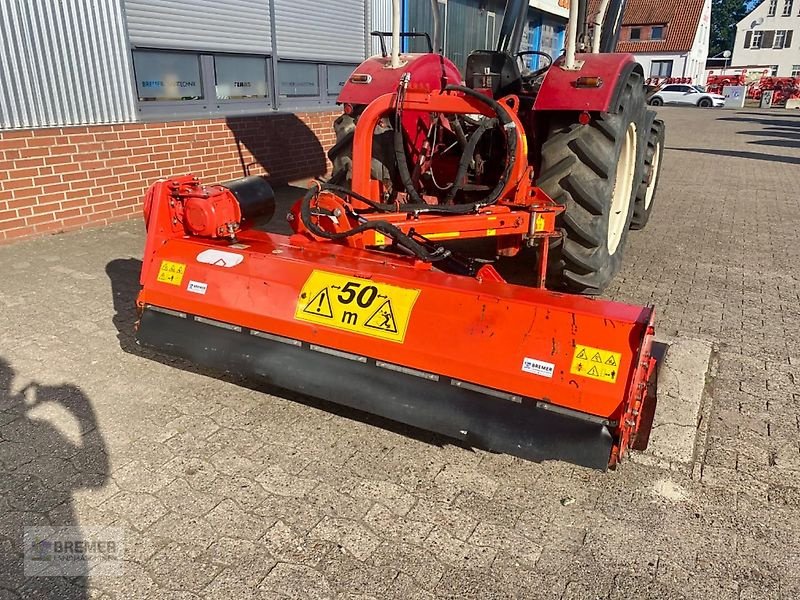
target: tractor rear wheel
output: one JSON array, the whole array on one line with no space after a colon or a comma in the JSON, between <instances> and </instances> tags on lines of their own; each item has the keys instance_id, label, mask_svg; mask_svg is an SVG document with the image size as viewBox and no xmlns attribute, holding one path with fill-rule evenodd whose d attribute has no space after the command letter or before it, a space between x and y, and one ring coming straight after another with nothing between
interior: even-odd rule
<instances>
[{"instance_id":1,"label":"tractor rear wheel","mask_svg":"<svg viewBox=\"0 0 800 600\"><path fill-rule=\"evenodd\" d=\"M634 210L630 228L636 230L643 229L649 220L660 175L665 141L665 127L663 121L655 118L655 113L649 112L647 121L648 127L644 130L647 135L644 162L644 168L641 181L638 186L634 203Z\"/></svg>"},{"instance_id":2,"label":"tractor rear wheel","mask_svg":"<svg viewBox=\"0 0 800 600\"><path fill-rule=\"evenodd\" d=\"M634 73L629 76L615 112L595 115L588 126L574 122L574 117L567 122L553 123L542 149L541 171L537 185L554 200L566 207L557 224L564 232L561 242L553 249L548 267L548 278L551 285L571 292L592 295L601 293L619 270L633 210L633 203L644 162L639 142L646 114L644 89L641 75Z\"/></svg>"}]
</instances>

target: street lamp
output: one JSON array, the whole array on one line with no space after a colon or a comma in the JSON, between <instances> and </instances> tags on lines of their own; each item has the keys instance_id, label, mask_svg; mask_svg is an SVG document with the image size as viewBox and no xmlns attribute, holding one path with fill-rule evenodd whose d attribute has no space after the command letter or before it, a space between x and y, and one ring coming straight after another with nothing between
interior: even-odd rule
<instances>
[{"instance_id":1,"label":"street lamp","mask_svg":"<svg viewBox=\"0 0 800 600\"><path fill-rule=\"evenodd\" d=\"M708 58L713 61L714 59L723 58L724 62L722 72L723 76L724 75L728 65L728 61L732 54L730 50L724 50L716 55Z\"/></svg>"}]
</instances>

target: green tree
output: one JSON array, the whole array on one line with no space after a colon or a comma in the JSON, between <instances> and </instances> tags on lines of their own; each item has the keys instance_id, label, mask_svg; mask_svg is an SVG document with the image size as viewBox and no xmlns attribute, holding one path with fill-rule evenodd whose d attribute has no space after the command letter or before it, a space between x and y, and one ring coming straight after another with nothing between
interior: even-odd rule
<instances>
[{"instance_id":1,"label":"green tree","mask_svg":"<svg viewBox=\"0 0 800 600\"><path fill-rule=\"evenodd\" d=\"M727 50L733 50L737 24L758 2L738 0L712 0L712 12L710 30L710 41L709 56L713 56Z\"/></svg>"}]
</instances>

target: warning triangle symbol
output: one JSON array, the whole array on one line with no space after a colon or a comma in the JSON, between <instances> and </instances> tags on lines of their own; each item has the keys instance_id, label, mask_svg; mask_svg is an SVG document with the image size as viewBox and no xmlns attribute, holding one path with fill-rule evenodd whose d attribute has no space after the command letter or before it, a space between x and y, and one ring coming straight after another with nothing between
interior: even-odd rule
<instances>
[{"instance_id":1,"label":"warning triangle symbol","mask_svg":"<svg viewBox=\"0 0 800 600\"><path fill-rule=\"evenodd\" d=\"M605 364L611 366L617 366L617 364L612 354L605 362Z\"/></svg>"},{"instance_id":2,"label":"warning triangle symbol","mask_svg":"<svg viewBox=\"0 0 800 600\"><path fill-rule=\"evenodd\" d=\"M591 361L594 362L603 363L602 358L598 351L592 356Z\"/></svg>"},{"instance_id":3,"label":"warning triangle symbol","mask_svg":"<svg viewBox=\"0 0 800 600\"><path fill-rule=\"evenodd\" d=\"M581 349L581 350L576 357L576 358L580 359L584 359L584 360L588 359L585 349Z\"/></svg>"},{"instance_id":4,"label":"warning triangle symbol","mask_svg":"<svg viewBox=\"0 0 800 600\"><path fill-rule=\"evenodd\" d=\"M328 318L333 318L333 313L330 301L328 288L326 287L316 294L306 306L303 310L303 312Z\"/></svg>"},{"instance_id":5,"label":"warning triangle symbol","mask_svg":"<svg viewBox=\"0 0 800 600\"><path fill-rule=\"evenodd\" d=\"M596 367L595 366L591 366L593 367L587 372L587 375L595 376L599 376L599 373Z\"/></svg>"},{"instance_id":6,"label":"warning triangle symbol","mask_svg":"<svg viewBox=\"0 0 800 600\"><path fill-rule=\"evenodd\" d=\"M390 300L386 299L380 306L364 324L364 326L387 332L398 333L395 318Z\"/></svg>"}]
</instances>

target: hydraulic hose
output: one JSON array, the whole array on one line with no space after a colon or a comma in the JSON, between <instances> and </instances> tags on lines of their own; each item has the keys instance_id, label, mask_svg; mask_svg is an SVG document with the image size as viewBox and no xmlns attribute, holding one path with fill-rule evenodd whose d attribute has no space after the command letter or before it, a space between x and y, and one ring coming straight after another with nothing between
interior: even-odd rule
<instances>
[{"instance_id":1,"label":"hydraulic hose","mask_svg":"<svg viewBox=\"0 0 800 600\"><path fill-rule=\"evenodd\" d=\"M414 186L408 166L402 131L402 89L398 91L398 99L395 114L395 124L393 137L398 173L407 193L414 203L422 206L411 211L416 214L428 213L451 214L467 214L496 203L503 191L511 173L516 153L517 140L512 131L516 126L505 107L493 99L468 87L457 85L447 85L443 91L458 91L474 98L490 107L497 116L505 138L507 154L505 167L502 175L485 200L475 203L456 205L441 205L433 206L427 205ZM459 164L459 174L462 170L461 167L469 162L475 147L470 150L466 148ZM456 180L448 195L449 201L461 187L458 180L463 179L463 172ZM478 136L475 146L483 134L476 131L472 137ZM491 120L492 125L497 122Z\"/></svg>"},{"instance_id":2,"label":"hydraulic hose","mask_svg":"<svg viewBox=\"0 0 800 600\"><path fill-rule=\"evenodd\" d=\"M495 186L485 200L469 205L458 205L471 207L472 211L496 203L502 193L511 174L515 159L517 143L517 139L513 130L517 127L507 109L498 102L491 98L470 88L459 85L447 85L443 91L456 91L461 92L489 106L497 116L506 142L506 163L503 173Z\"/></svg>"},{"instance_id":3,"label":"hydraulic hose","mask_svg":"<svg viewBox=\"0 0 800 600\"><path fill-rule=\"evenodd\" d=\"M387 221L366 221L346 231L340 232L330 232L323 229L312 219L311 210L311 201L322 190L338 191L344 189L339 187L326 184L316 186L312 186L306 193L301 203L300 218L305 227L315 235L322 238L337 241L356 235L368 230L376 230L392 238L398 246L402 247L421 260L428 262L435 262L449 257L451 252L442 247L437 247L433 252ZM349 194L363 201L364 197L345 190ZM371 201L367 200L368 203L375 204Z\"/></svg>"},{"instance_id":4,"label":"hydraulic hose","mask_svg":"<svg viewBox=\"0 0 800 600\"><path fill-rule=\"evenodd\" d=\"M443 202L446 205L453 201L457 192L463 188L463 182L465 181L466 173L477 145L485 132L497 125L497 119L484 119L482 123L469 139L463 151L453 183L448 192Z\"/></svg>"},{"instance_id":5,"label":"hydraulic hose","mask_svg":"<svg viewBox=\"0 0 800 600\"><path fill-rule=\"evenodd\" d=\"M403 138L402 119L402 103L404 95L404 81L401 81L401 87L397 93L397 98L394 123L393 142L394 154L399 176L407 194L415 204L426 204L424 200L416 189L409 169L405 149L405 143Z\"/></svg>"}]
</instances>

